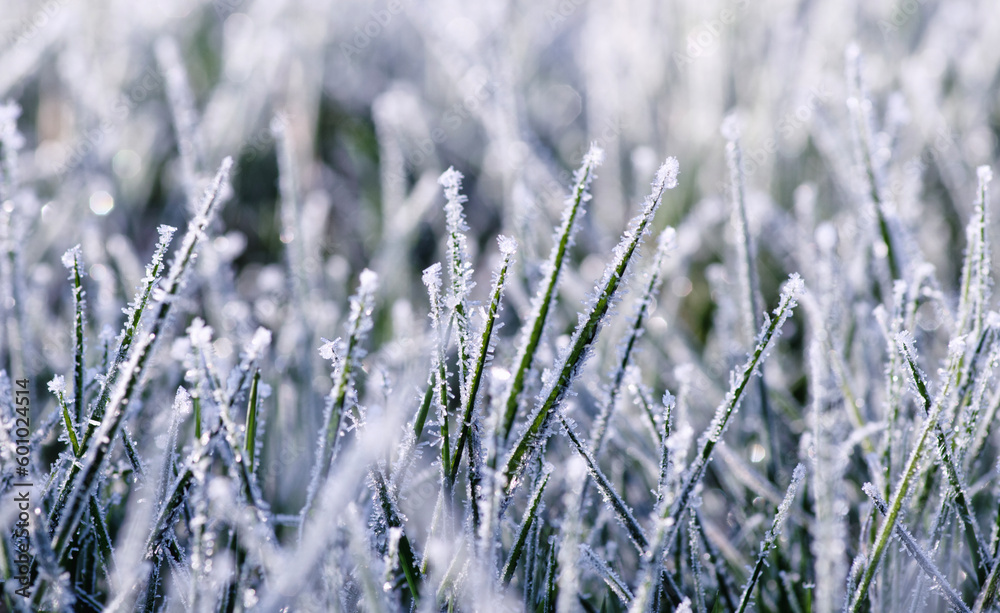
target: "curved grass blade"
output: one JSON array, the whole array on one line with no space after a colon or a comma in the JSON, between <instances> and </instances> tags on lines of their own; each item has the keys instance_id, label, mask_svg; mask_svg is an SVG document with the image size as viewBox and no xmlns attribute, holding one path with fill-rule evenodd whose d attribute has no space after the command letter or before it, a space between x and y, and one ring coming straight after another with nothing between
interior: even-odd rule
<instances>
[{"instance_id":1,"label":"curved grass blade","mask_svg":"<svg viewBox=\"0 0 1000 613\"><path fill-rule=\"evenodd\" d=\"M780 334L780 329L796 305L796 298L803 290L803 283L797 274L792 274L783 288L779 304L773 312L774 318L767 321L762 329L756 346L741 369L732 374L730 391L718 408L714 418L701 440L701 448L691 464L680 490L671 504L666 497L660 506L662 515L651 547L644 552L642 580L631 609L634 613L644 611L649 601L658 590L659 561L670 552L680 526L680 519L690 503L694 490L704 475L713 451L724 433L732 416L737 412L752 378L756 374L769 351L773 340Z\"/></svg>"},{"instance_id":2,"label":"curved grass blade","mask_svg":"<svg viewBox=\"0 0 1000 613\"><path fill-rule=\"evenodd\" d=\"M798 464L794 471L791 482L777 511L770 528L761 544L760 551L750 577L743 591L737 613L744 613L749 605L754 588L761 575L769 553L780 533L782 525L788 513L795 496L799 484L804 476L805 470L803 464Z\"/></svg>"},{"instance_id":3,"label":"curved grass blade","mask_svg":"<svg viewBox=\"0 0 1000 613\"><path fill-rule=\"evenodd\" d=\"M895 526L895 536L932 581L936 583L948 601L955 610L965 613L970 613L970 610L940 570L935 566L927 552L924 551L910 533L901 523L897 522ZM887 514L888 509L886 503L876 488L867 482L862 489L872 500L878 510L883 516Z\"/></svg>"},{"instance_id":4,"label":"curved grass blade","mask_svg":"<svg viewBox=\"0 0 1000 613\"><path fill-rule=\"evenodd\" d=\"M361 367L361 360L365 354L362 345L373 325L371 316L377 284L377 274L367 269L360 274L358 293L351 298L351 310L346 327L347 341L339 353L336 349L337 341L326 343L320 350L322 357L336 361L335 381L329 395L319 440L317 458L314 466L306 501L301 511L300 535L313 506L316 494L322 484L328 477L340 435L343 413L353 407L356 393L354 380L357 372Z\"/></svg>"},{"instance_id":5,"label":"curved grass blade","mask_svg":"<svg viewBox=\"0 0 1000 613\"><path fill-rule=\"evenodd\" d=\"M914 478L919 471L918 465L924 451L924 446L931 434L938 426L944 403L940 402L931 403L925 385L924 390L919 394L924 402L927 415L920 431L915 439L909 456L899 482L888 505L888 511L876 534L871 552L861 563L856 576L853 568L852 575L859 577L847 608L852 613L859 613L863 610L869 588L876 572ZM913 357L912 337L902 332L897 338L897 345L910 366L912 375L915 364ZM919 388L923 381L923 377L914 377L915 385Z\"/></svg>"},{"instance_id":6,"label":"curved grass blade","mask_svg":"<svg viewBox=\"0 0 1000 613\"><path fill-rule=\"evenodd\" d=\"M524 387L527 374L531 368L555 295L565 257L572 242L577 225L576 220L582 216L585 203L590 200L589 187L594 177L594 171L603 161L603 150L592 144L574 178L575 184L572 195L567 201L560 228L557 232L554 244L545 267L545 278L536 293L532 303L532 313L529 318L530 324L525 326L512 374L511 384L502 404L504 408L500 439L504 442L510 437L520 397Z\"/></svg>"},{"instance_id":7,"label":"curved grass blade","mask_svg":"<svg viewBox=\"0 0 1000 613\"><path fill-rule=\"evenodd\" d=\"M540 511L543 493L553 470L552 465L546 465L526 508L518 531L501 573L501 585L505 586L509 584L513 577L518 562L523 552L537 515Z\"/></svg>"},{"instance_id":8,"label":"curved grass blade","mask_svg":"<svg viewBox=\"0 0 1000 613\"><path fill-rule=\"evenodd\" d=\"M519 438L508 457L503 468L505 493L510 494L517 485L517 476L524 467L526 457L532 449L536 449L549 419L551 411L558 406L569 391L608 313L616 299L629 265L644 235L648 230L666 189L671 189L677 185L678 161L671 157L661 166L653 183L653 190L644 202L641 213L632 220L614 251L615 257L606 269L586 314L582 314L569 346L556 369L549 377L527 427L523 429Z\"/></svg>"},{"instance_id":9,"label":"curved grass blade","mask_svg":"<svg viewBox=\"0 0 1000 613\"><path fill-rule=\"evenodd\" d=\"M471 371L471 379L468 386L468 390L463 399L463 410L460 434L452 455L450 479L452 483L456 480L464 447L469 436L478 393L487 364L492 356L493 334L496 324L496 318L502 307L501 301L511 260L516 247L516 242L509 238L501 236L499 240L502 257L502 261L494 279L490 302L485 313L485 324L476 355L476 361Z\"/></svg>"},{"instance_id":10,"label":"curved grass blade","mask_svg":"<svg viewBox=\"0 0 1000 613\"><path fill-rule=\"evenodd\" d=\"M980 585L984 584L993 564L985 541L982 536L973 510L966 495L965 488L951 452L951 448L940 422L935 421L934 425L939 461L945 470L958 513L963 523L973 565ZM906 338L900 344L900 350L916 388L926 415L930 415L932 402L924 375L917 365L912 345L912 339ZM941 394L943 399L947 396L947 390ZM953 361L962 359L956 354Z\"/></svg>"},{"instance_id":11,"label":"curved grass blade","mask_svg":"<svg viewBox=\"0 0 1000 613\"><path fill-rule=\"evenodd\" d=\"M647 317L662 283L661 271L666 254L673 246L676 232L671 228L660 234L655 257L650 267L649 277L632 320L629 332L619 350L619 356L616 369L608 389L607 397L599 414L594 423L591 434L591 451L595 457L600 457L602 451L612 412L616 405L635 346L645 331Z\"/></svg>"}]
</instances>

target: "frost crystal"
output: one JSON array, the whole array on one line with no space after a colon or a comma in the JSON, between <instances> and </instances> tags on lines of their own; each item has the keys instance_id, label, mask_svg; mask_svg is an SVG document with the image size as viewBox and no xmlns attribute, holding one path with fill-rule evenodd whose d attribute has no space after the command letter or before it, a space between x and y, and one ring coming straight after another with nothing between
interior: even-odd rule
<instances>
[{"instance_id":1,"label":"frost crystal","mask_svg":"<svg viewBox=\"0 0 1000 613\"><path fill-rule=\"evenodd\" d=\"M270 331L260 326L255 332L250 342L247 359L255 359L263 353L271 343L272 336Z\"/></svg>"},{"instance_id":2,"label":"frost crystal","mask_svg":"<svg viewBox=\"0 0 1000 613\"><path fill-rule=\"evenodd\" d=\"M516 252L518 246L517 242L514 238L502 235L498 236L498 244L501 255L510 256Z\"/></svg>"},{"instance_id":3,"label":"frost crystal","mask_svg":"<svg viewBox=\"0 0 1000 613\"><path fill-rule=\"evenodd\" d=\"M377 291L378 275L374 272L368 269L364 269L359 276L359 292L368 296L372 295Z\"/></svg>"},{"instance_id":4,"label":"frost crystal","mask_svg":"<svg viewBox=\"0 0 1000 613\"><path fill-rule=\"evenodd\" d=\"M730 142L738 140L740 137L740 127L738 117L734 112L725 117L720 130L723 137Z\"/></svg>"},{"instance_id":5,"label":"frost crystal","mask_svg":"<svg viewBox=\"0 0 1000 613\"><path fill-rule=\"evenodd\" d=\"M679 163L677 159L671 156L667 158L658 170L653 184L656 191L662 191L662 189L672 189L676 187L678 183Z\"/></svg>"},{"instance_id":6,"label":"frost crystal","mask_svg":"<svg viewBox=\"0 0 1000 613\"><path fill-rule=\"evenodd\" d=\"M986 324L990 329L1000 330L1000 314L996 311L990 311L986 317Z\"/></svg>"},{"instance_id":7,"label":"frost crystal","mask_svg":"<svg viewBox=\"0 0 1000 613\"><path fill-rule=\"evenodd\" d=\"M22 148L25 142L24 138L17 129L17 120L21 114L21 108L16 102L7 102L0 105L0 138L5 148L16 151Z\"/></svg>"},{"instance_id":8,"label":"frost crystal","mask_svg":"<svg viewBox=\"0 0 1000 613\"><path fill-rule=\"evenodd\" d=\"M463 176L462 173L454 169L454 167L449 167L440 177L438 181L441 186L445 188L445 196L449 203L453 203L460 204L466 202L466 197L460 193Z\"/></svg>"},{"instance_id":9,"label":"frost crystal","mask_svg":"<svg viewBox=\"0 0 1000 613\"><path fill-rule=\"evenodd\" d=\"M52 380L48 384L48 390L54 394L59 395L64 393L66 389L64 376L60 375L55 375Z\"/></svg>"},{"instance_id":10,"label":"frost crystal","mask_svg":"<svg viewBox=\"0 0 1000 613\"><path fill-rule=\"evenodd\" d=\"M335 360L337 355L337 348L341 341L340 337L336 338L338 339L332 340L321 338L324 344L319 347L319 353L322 358L328 360Z\"/></svg>"},{"instance_id":11,"label":"frost crystal","mask_svg":"<svg viewBox=\"0 0 1000 613\"><path fill-rule=\"evenodd\" d=\"M187 330L188 334L191 339L192 344L196 347L202 348L211 343L212 332L212 328L206 325L201 318L195 318Z\"/></svg>"},{"instance_id":12,"label":"frost crystal","mask_svg":"<svg viewBox=\"0 0 1000 613\"><path fill-rule=\"evenodd\" d=\"M169 243L172 239L173 236L176 231L175 227L164 224L160 224L157 228L160 243Z\"/></svg>"},{"instance_id":13,"label":"frost crystal","mask_svg":"<svg viewBox=\"0 0 1000 613\"><path fill-rule=\"evenodd\" d=\"M82 254L81 247L78 243L77 245L67 250L61 257L61 262L67 269L72 269L81 258Z\"/></svg>"},{"instance_id":14,"label":"frost crystal","mask_svg":"<svg viewBox=\"0 0 1000 613\"><path fill-rule=\"evenodd\" d=\"M908 330L900 330L895 336L896 343L900 351L908 360L915 360L915 341L913 336ZM955 349L955 342L954 340L949 343L949 353Z\"/></svg>"},{"instance_id":15,"label":"frost crystal","mask_svg":"<svg viewBox=\"0 0 1000 613\"><path fill-rule=\"evenodd\" d=\"M604 150L596 143L591 143L590 147L583 159L583 164L586 166L595 167L603 164L605 156Z\"/></svg>"},{"instance_id":16,"label":"frost crystal","mask_svg":"<svg viewBox=\"0 0 1000 613\"><path fill-rule=\"evenodd\" d=\"M436 262L424 270L422 274L422 282L428 289L441 287L441 269L442 267L440 262Z\"/></svg>"}]
</instances>

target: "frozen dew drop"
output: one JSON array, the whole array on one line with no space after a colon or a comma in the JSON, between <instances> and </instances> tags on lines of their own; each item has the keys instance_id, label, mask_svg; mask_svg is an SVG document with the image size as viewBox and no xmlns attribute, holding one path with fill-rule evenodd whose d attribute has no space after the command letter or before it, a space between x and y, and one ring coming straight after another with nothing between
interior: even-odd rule
<instances>
[{"instance_id":1,"label":"frozen dew drop","mask_svg":"<svg viewBox=\"0 0 1000 613\"><path fill-rule=\"evenodd\" d=\"M121 149L116 153L112 159L112 168L116 176L121 179L130 179L136 176L140 173L142 165L142 160L140 155L136 152L130 149Z\"/></svg>"},{"instance_id":2,"label":"frozen dew drop","mask_svg":"<svg viewBox=\"0 0 1000 613\"><path fill-rule=\"evenodd\" d=\"M109 214L114 207L114 197L106 191L100 190L95 192L90 196L89 203L90 208L96 215L103 216Z\"/></svg>"},{"instance_id":3,"label":"frozen dew drop","mask_svg":"<svg viewBox=\"0 0 1000 613\"><path fill-rule=\"evenodd\" d=\"M221 359L225 359L231 356L233 352L232 342L225 338L221 338L213 342L212 346L216 355Z\"/></svg>"}]
</instances>

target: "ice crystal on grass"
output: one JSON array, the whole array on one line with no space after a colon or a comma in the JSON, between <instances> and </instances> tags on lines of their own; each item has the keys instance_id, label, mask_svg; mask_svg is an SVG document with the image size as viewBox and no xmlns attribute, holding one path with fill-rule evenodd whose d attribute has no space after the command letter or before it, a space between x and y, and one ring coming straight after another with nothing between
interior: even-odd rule
<instances>
[{"instance_id":1,"label":"ice crystal on grass","mask_svg":"<svg viewBox=\"0 0 1000 613\"><path fill-rule=\"evenodd\" d=\"M506 490L510 493L514 488L516 475L523 471L526 460L538 450L540 445L547 437L547 428L551 412L559 410L559 405L570 391L572 384L578 375L607 316L619 298L619 288L624 284L626 274L642 239L648 230L663 197L666 183L658 179L653 184L653 191L643 202L640 214L633 218L613 252L614 257L605 268L603 276L585 305L585 310L579 314L578 323L570 343L559 357L556 368L543 378L543 391L539 396L527 427L523 429L505 463ZM669 158L662 167L670 169L676 165L676 160Z\"/></svg>"},{"instance_id":2,"label":"ice crystal on grass","mask_svg":"<svg viewBox=\"0 0 1000 613\"><path fill-rule=\"evenodd\" d=\"M753 590L763 570L768 554L774 546L788 515L791 505L794 500L798 486L803 478L805 472L803 464L798 464L794 470L791 481L785 495L778 508L771 525L760 545L760 550L749 580L745 585L737 613L743 613L749 605Z\"/></svg>"},{"instance_id":3,"label":"ice crystal on grass","mask_svg":"<svg viewBox=\"0 0 1000 613\"><path fill-rule=\"evenodd\" d=\"M513 21L491 4L368 15L346 0L330 25L299 20L286 0L194 11L179 0L117 16L111 44L94 44L94 21L67 6L34 20L26 0L9 0L11 36L0 57L0 525L26 524L33 585L28 597L3 589L0 610L213 611L695 611L990 611L1000 590L996 465L1000 331L993 288L991 102L1000 89L989 62L960 62L927 42L956 40L988 60L992 22L930 0L921 27L871 23L871 11L837 12L829 0L804 4L794 20L768 20L772 1L717 41L731 51L708 58L683 41L700 40L690 11L673 11L681 35L663 37L662 11L646 0L618 14L601 6L551 20L529 2ZM16 587L20 540L13 530L0 540L0 580ZM830 25L821 42L793 30L818 19ZM139 64L104 57L122 41ZM198 45L213 40L210 67ZM820 67L846 64L846 79ZM676 153L657 168L659 146ZM837 37L858 39L845 56ZM875 68L866 83L862 48ZM17 506L30 481L30 509ZM566 53L576 39L599 43Z\"/></svg>"},{"instance_id":4,"label":"ice crystal on grass","mask_svg":"<svg viewBox=\"0 0 1000 613\"><path fill-rule=\"evenodd\" d=\"M503 401L504 407L501 435L504 441L510 436L525 383L533 364L556 293L567 252L573 245L578 220L584 213L584 206L591 198L589 189L594 178L596 167L603 162L603 150L593 143L584 158L582 166L575 172L573 192L566 202L561 223L554 237L550 254L542 269L543 280L537 289L531 304L531 312L521 332L517 355L511 370L513 376Z\"/></svg>"},{"instance_id":5,"label":"ice crystal on grass","mask_svg":"<svg viewBox=\"0 0 1000 613\"><path fill-rule=\"evenodd\" d=\"M356 425L364 422L357 401L356 378L361 367L361 360L366 354L363 343L373 326L372 313L378 283L377 274L367 269L360 274L358 292L351 298L350 312L346 326L347 338L342 355L338 355L334 377L334 384L328 395L323 418L323 427L318 440L316 462L314 467L306 501L301 513L300 536L301 528L310 518L313 502L317 493L329 474L342 436L342 420L346 417L351 417ZM328 341L321 349L321 353L334 353Z\"/></svg>"},{"instance_id":6,"label":"ice crystal on grass","mask_svg":"<svg viewBox=\"0 0 1000 613\"><path fill-rule=\"evenodd\" d=\"M60 394L64 393L66 389L65 378L61 375L55 375L51 381L46 385L49 391L54 394Z\"/></svg>"},{"instance_id":7,"label":"ice crystal on grass","mask_svg":"<svg viewBox=\"0 0 1000 613\"><path fill-rule=\"evenodd\" d=\"M950 584L947 579L934 563L928 553L924 551L905 527L901 524L897 523L895 527L895 535L908 553L916 560L921 568L928 576L942 591L953 609L962 612L969 612L970 610L959 595ZM887 514L887 505L876 488L870 483L865 483L862 490L871 498L879 512L883 514Z\"/></svg>"},{"instance_id":8,"label":"ice crystal on grass","mask_svg":"<svg viewBox=\"0 0 1000 613\"><path fill-rule=\"evenodd\" d=\"M517 251L517 241L510 237L501 235L498 239L499 251L506 256L511 256Z\"/></svg>"}]
</instances>

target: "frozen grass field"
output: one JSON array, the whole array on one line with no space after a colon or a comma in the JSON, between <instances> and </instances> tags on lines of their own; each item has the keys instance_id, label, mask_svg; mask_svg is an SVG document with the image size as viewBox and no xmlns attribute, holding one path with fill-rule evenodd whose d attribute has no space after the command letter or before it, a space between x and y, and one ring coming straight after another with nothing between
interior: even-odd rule
<instances>
[{"instance_id":1,"label":"frozen grass field","mask_svg":"<svg viewBox=\"0 0 1000 613\"><path fill-rule=\"evenodd\" d=\"M1000 12L991 1L679 0L664 1L170 0L153 3L2 0L0 18L0 611L744 612L996 611L1000 586L1000 315L992 292L998 235L991 183L1000 150Z\"/></svg>"}]
</instances>

